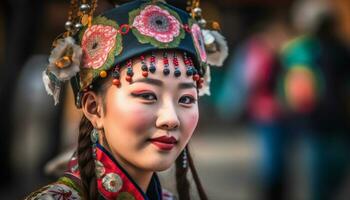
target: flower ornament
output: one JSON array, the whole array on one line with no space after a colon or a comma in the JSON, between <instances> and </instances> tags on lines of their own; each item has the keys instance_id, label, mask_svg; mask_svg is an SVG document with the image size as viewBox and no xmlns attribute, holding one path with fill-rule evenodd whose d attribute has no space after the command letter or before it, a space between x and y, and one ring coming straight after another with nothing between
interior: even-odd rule
<instances>
[{"instance_id":1,"label":"flower ornament","mask_svg":"<svg viewBox=\"0 0 350 200\"><path fill-rule=\"evenodd\" d=\"M162 7L159 5L148 5L142 9L137 9L129 13L130 24L133 28L133 33L141 43L150 43L155 46L160 48L175 47L179 45L181 39L183 39L185 35L184 31L181 27L180 19L177 13Z\"/></svg>"},{"instance_id":2,"label":"flower ornament","mask_svg":"<svg viewBox=\"0 0 350 200\"><path fill-rule=\"evenodd\" d=\"M71 37L65 37L67 38L57 40L56 47L53 49L49 58L49 64L47 68L47 70L57 77L58 80L63 81L69 80L72 77L78 72L79 72L80 68L79 69L82 54L82 50L81 50L80 46L76 45L74 39Z\"/></svg>"},{"instance_id":3,"label":"flower ornament","mask_svg":"<svg viewBox=\"0 0 350 200\"><path fill-rule=\"evenodd\" d=\"M64 82L71 79L74 76L80 71L80 66L82 54L82 49L77 45L72 37L68 37L60 39L56 40L56 45L54 49L53 49L49 58L49 63L46 70L43 72L42 76L45 88L48 94L53 96L55 104L58 104L61 88Z\"/></svg>"},{"instance_id":4,"label":"flower ornament","mask_svg":"<svg viewBox=\"0 0 350 200\"><path fill-rule=\"evenodd\" d=\"M93 25L86 30L83 36L81 43L84 55L83 58L83 68L91 68L96 69L101 67L106 61L111 51L115 45L116 40L116 36L118 32L117 29L111 26L99 25Z\"/></svg>"},{"instance_id":5,"label":"flower ornament","mask_svg":"<svg viewBox=\"0 0 350 200\"><path fill-rule=\"evenodd\" d=\"M100 76L100 73L108 70L112 67L115 57L121 53L123 48L122 45L122 37L119 31L120 28L116 21L107 18L102 16L98 16L92 21L92 25L81 32L80 37L82 50L83 52L82 65L80 73L80 87L85 88L92 83L94 79Z\"/></svg>"},{"instance_id":6,"label":"flower ornament","mask_svg":"<svg viewBox=\"0 0 350 200\"><path fill-rule=\"evenodd\" d=\"M191 27L191 29L192 37L194 41L194 45L198 54L199 54L200 60L205 63L207 60L207 55L205 47L205 44L201 29L199 25L195 23L193 23Z\"/></svg>"}]
</instances>

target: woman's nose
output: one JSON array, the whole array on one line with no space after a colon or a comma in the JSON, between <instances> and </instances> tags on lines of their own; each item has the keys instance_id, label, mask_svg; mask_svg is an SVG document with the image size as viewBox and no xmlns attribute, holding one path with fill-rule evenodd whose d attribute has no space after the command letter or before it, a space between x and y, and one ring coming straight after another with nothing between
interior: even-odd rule
<instances>
[{"instance_id":1,"label":"woman's nose","mask_svg":"<svg viewBox=\"0 0 350 200\"><path fill-rule=\"evenodd\" d=\"M173 130L179 128L180 124L176 109L172 104L170 105L166 105L159 109L158 116L156 123L156 125L159 129L160 128L168 130Z\"/></svg>"}]
</instances>

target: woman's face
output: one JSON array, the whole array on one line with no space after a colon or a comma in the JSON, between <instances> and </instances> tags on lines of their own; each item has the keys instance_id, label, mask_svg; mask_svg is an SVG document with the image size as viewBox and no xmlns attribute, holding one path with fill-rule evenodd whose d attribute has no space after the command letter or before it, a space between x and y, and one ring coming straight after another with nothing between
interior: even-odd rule
<instances>
[{"instance_id":1,"label":"woman's face","mask_svg":"<svg viewBox=\"0 0 350 200\"><path fill-rule=\"evenodd\" d=\"M141 62L139 59L133 60L133 70L134 74L132 83L126 82L126 66L121 69L121 85L119 88L112 84L107 90L105 96L105 110L102 119L105 137L113 154L122 165L130 165L139 169L150 171L160 171L169 168L189 141L197 124L199 115L198 110L196 84L192 77L186 75L186 69L181 53L176 53L179 63L179 68L182 76L178 77L173 76L174 68L172 61L173 55L169 52L168 56L171 73L166 77L163 73L163 55L160 53L156 53L156 73L149 73L147 78L142 77ZM149 62L149 56L145 59Z\"/></svg>"}]
</instances>

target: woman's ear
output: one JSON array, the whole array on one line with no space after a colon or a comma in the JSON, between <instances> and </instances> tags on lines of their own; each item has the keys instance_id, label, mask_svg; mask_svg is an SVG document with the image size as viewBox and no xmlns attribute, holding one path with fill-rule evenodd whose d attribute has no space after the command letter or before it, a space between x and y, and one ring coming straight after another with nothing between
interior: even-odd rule
<instances>
[{"instance_id":1,"label":"woman's ear","mask_svg":"<svg viewBox=\"0 0 350 200\"><path fill-rule=\"evenodd\" d=\"M82 100L82 110L84 114L94 127L98 129L102 129L103 127L102 119L103 113L103 107L101 98L91 91L87 91L89 92L84 93Z\"/></svg>"}]
</instances>

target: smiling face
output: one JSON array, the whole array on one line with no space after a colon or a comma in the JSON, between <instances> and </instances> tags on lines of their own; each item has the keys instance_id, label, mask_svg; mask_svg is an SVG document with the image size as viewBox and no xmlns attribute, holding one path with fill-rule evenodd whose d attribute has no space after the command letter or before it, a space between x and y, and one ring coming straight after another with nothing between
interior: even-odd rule
<instances>
[{"instance_id":1,"label":"smiling face","mask_svg":"<svg viewBox=\"0 0 350 200\"><path fill-rule=\"evenodd\" d=\"M133 60L133 81L130 83L125 80L127 68L122 68L121 73L121 86L110 85L106 91L104 98L105 108L104 113L101 117L101 124L104 130L105 138L109 145L110 149L118 161L125 167L131 166L135 168L150 171L160 171L169 168L178 156L188 142L192 135L197 124L199 115L198 113L197 94L196 84L192 77L186 75L186 68L181 53L176 53L178 58L180 71L182 75L178 77L173 76L174 68L172 61L172 57L169 51L169 68L171 72L167 77L163 73L163 57L161 53L155 53L157 69L155 73L149 73L147 78L142 77L141 61L138 59ZM145 60L149 60L148 56Z\"/></svg>"}]
</instances>

